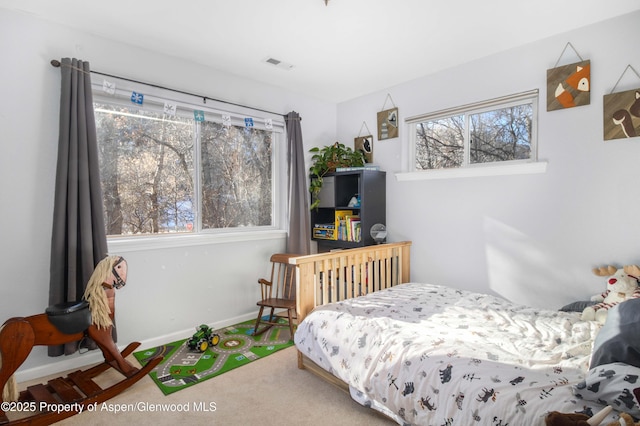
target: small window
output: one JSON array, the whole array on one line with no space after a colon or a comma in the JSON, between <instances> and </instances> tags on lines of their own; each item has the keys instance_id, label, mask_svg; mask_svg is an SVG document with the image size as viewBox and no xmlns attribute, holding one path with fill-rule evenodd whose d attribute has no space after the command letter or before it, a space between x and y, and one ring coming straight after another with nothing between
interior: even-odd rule
<instances>
[{"instance_id":1,"label":"small window","mask_svg":"<svg viewBox=\"0 0 640 426\"><path fill-rule=\"evenodd\" d=\"M489 163L494 165L506 163L529 162L536 160L536 126L538 90L524 93L409 118L406 121L410 130L412 158L411 171L422 171L438 169L451 169L482 165Z\"/></svg>"}]
</instances>

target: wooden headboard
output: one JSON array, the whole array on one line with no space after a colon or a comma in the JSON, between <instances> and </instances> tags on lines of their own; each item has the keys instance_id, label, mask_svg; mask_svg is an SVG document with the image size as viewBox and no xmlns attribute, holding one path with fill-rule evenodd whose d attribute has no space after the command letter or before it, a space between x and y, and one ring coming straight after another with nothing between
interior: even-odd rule
<instances>
[{"instance_id":1,"label":"wooden headboard","mask_svg":"<svg viewBox=\"0 0 640 426\"><path fill-rule=\"evenodd\" d=\"M400 242L384 244L297 257L290 259L290 263L297 265L296 277L297 307L298 324L310 311L317 306L355 297L410 281L410 252L411 242Z\"/></svg>"}]
</instances>

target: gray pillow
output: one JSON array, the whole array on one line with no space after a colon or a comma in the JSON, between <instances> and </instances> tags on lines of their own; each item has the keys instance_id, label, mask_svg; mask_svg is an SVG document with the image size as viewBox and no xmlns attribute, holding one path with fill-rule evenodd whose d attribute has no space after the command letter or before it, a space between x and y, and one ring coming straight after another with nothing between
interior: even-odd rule
<instances>
[{"instance_id":1,"label":"gray pillow","mask_svg":"<svg viewBox=\"0 0 640 426\"><path fill-rule=\"evenodd\" d=\"M586 307L595 305L598 302L590 301L576 301L564 306L560 309L560 311L569 312L582 312Z\"/></svg>"},{"instance_id":2,"label":"gray pillow","mask_svg":"<svg viewBox=\"0 0 640 426\"><path fill-rule=\"evenodd\" d=\"M590 367L592 369L600 365L619 362L640 368L640 299L630 299L619 304L609 309L605 322L595 339L592 357Z\"/></svg>"}]
</instances>

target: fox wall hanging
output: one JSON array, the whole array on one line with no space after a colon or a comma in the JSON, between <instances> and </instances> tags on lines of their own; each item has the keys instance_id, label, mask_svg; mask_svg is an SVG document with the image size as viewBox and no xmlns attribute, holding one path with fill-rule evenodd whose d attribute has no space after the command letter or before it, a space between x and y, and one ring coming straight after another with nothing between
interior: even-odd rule
<instances>
[{"instance_id":1,"label":"fox wall hanging","mask_svg":"<svg viewBox=\"0 0 640 426\"><path fill-rule=\"evenodd\" d=\"M571 43L567 43L560 57L553 68L547 70L547 111L552 111L586 105L590 105L590 60L585 60L576 52ZM567 47L571 47L581 61L567 65L557 66Z\"/></svg>"}]
</instances>

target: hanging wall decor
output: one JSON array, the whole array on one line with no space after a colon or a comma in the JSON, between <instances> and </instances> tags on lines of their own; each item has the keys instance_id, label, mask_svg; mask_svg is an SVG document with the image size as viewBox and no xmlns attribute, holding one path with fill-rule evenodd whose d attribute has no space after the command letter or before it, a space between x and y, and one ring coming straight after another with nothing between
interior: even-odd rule
<instances>
[{"instance_id":1,"label":"hanging wall decor","mask_svg":"<svg viewBox=\"0 0 640 426\"><path fill-rule=\"evenodd\" d=\"M130 98L132 103L139 105L142 105L144 101L144 96L142 93L138 93L134 91L133 91Z\"/></svg>"},{"instance_id":2,"label":"hanging wall decor","mask_svg":"<svg viewBox=\"0 0 640 426\"><path fill-rule=\"evenodd\" d=\"M603 128L605 141L615 139L628 138L640 136L640 88L614 93L615 89L627 70L631 69L640 79L640 75L629 64L614 86L610 94L604 95L603 104L603 113L604 119Z\"/></svg>"},{"instance_id":3,"label":"hanging wall decor","mask_svg":"<svg viewBox=\"0 0 640 426\"><path fill-rule=\"evenodd\" d=\"M394 138L398 136L398 109L395 105L389 93L388 94L381 111L377 113L378 135L378 140L382 140ZM391 100L393 108L385 110L387 100Z\"/></svg>"},{"instance_id":4,"label":"hanging wall decor","mask_svg":"<svg viewBox=\"0 0 640 426\"><path fill-rule=\"evenodd\" d=\"M166 101L164 103L164 108L163 110L165 115L172 116L176 116L177 108L177 104L172 102Z\"/></svg>"},{"instance_id":5,"label":"hanging wall decor","mask_svg":"<svg viewBox=\"0 0 640 426\"><path fill-rule=\"evenodd\" d=\"M364 155L365 163L373 163L373 136L364 120L358 135L354 140L354 151L361 151ZM364 136L361 136L363 127L364 129L365 127L368 133Z\"/></svg>"},{"instance_id":6,"label":"hanging wall decor","mask_svg":"<svg viewBox=\"0 0 640 426\"><path fill-rule=\"evenodd\" d=\"M106 80L103 80L103 91L108 94L113 95L115 94L116 90L116 83L110 82Z\"/></svg>"},{"instance_id":7,"label":"hanging wall decor","mask_svg":"<svg viewBox=\"0 0 640 426\"><path fill-rule=\"evenodd\" d=\"M567 43L560 57L553 68L547 70L547 111L552 111L586 105L590 105L590 61L582 58L573 47L571 43ZM580 61L569 65L557 66L568 46L573 49Z\"/></svg>"}]
</instances>

